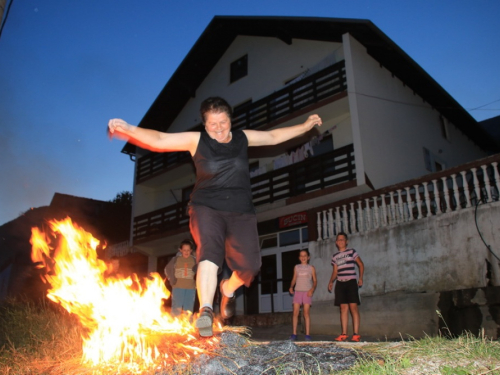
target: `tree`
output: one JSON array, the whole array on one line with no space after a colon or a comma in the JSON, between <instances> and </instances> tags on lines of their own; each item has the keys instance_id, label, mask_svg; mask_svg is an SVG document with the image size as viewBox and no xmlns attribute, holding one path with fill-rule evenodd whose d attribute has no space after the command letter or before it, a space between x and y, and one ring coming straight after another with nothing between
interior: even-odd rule
<instances>
[{"instance_id":1,"label":"tree","mask_svg":"<svg viewBox=\"0 0 500 375\"><path fill-rule=\"evenodd\" d=\"M132 198L133 196L131 192L127 191L123 191L119 193L118 193L114 199L110 200L110 202L126 206L132 206Z\"/></svg>"}]
</instances>

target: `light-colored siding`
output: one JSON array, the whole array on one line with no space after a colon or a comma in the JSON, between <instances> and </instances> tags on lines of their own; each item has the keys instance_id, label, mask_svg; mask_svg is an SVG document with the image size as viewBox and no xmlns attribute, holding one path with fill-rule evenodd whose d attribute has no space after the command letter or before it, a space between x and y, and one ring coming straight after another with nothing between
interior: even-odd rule
<instances>
[{"instance_id":1,"label":"light-colored siding","mask_svg":"<svg viewBox=\"0 0 500 375\"><path fill-rule=\"evenodd\" d=\"M359 126L360 144L354 146L362 148L364 171L376 188L378 188L427 174L423 156L423 147L427 148L445 162L447 168L487 156L450 123L450 141L441 136L440 114L396 77L367 54L366 49L351 36L344 35L344 43L352 55L346 57L346 66L350 103L355 102L356 109L351 108L352 116L359 119L355 126ZM359 158L356 166L360 165Z\"/></svg>"}]
</instances>

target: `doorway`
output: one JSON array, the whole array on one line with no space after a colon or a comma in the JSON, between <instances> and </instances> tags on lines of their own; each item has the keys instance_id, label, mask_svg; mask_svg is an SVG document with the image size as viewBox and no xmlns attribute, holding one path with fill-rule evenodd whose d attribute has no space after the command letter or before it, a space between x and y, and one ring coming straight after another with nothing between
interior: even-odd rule
<instances>
[{"instance_id":1,"label":"doorway","mask_svg":"<svg viewBox=\"0 0 500 375\"><path fill-rule=\"evenodd\" d=\"M293 276L294 266L300 262L298 258L301 249L307 249L308 243L307 228L304 227L261 237L261 243L262 265L259 280L259 313L284 312L289 312L293 310L292 302L294 297L289 293L289 289ZM268 247L266 245L275 245Z\"/></svg>"}]
</instances>

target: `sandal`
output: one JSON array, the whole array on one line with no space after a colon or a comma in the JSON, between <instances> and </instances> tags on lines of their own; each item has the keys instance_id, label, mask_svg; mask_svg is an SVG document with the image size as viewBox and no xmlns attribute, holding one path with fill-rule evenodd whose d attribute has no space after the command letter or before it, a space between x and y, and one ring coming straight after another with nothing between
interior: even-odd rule
<instances>
[{"instance_id":1,"label":"sandal","mask_svg":"<svg viewBox=\"0 0 500 375\"><path fill-rule=\"evenodd\" d=\"M355 342L360 342L361 336L358 334L353 334L353 335L350 340L350 341Z\"/></svg>"},{"instance_id":2,"label":"sandal","mask_svg":"<svg viewBox=\"0 0 500 375\"><path fill-rule=\"evenodd\" d=\"M349 337L345 334L342 334L340 335L334 339L335 341L342 342L347 340L348 338Z\"/></svg>"}]
</instances>

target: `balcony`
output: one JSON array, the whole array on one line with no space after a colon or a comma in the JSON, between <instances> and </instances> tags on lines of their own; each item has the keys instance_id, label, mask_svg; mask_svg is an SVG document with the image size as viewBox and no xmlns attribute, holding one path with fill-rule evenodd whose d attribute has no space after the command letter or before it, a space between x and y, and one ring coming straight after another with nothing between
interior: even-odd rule
<instances>
[{"instance_id":1,"label":"balcony","mask_svg":"<svg viewBox=\"0 0 500 375\"><path fill-rule=\"evenodd\" d=\"M347 86L345 74L345 61L340 61L299 81L273 93L234 112L232 122L232 129L257 129L294 113L308 106L347 90ZM172 153L150 153L140 158L137 163L136 185L141 183L179 165L190 160L189 152L174 152Z\"/></svg>"},{"instance_id":2,"label":"balcony","mask_svg":"<svg viewBox=\"0 0 500 375\"><path fill-rule=\"evenodd\" d=\"M341 61L292 84L288 85L282 89L277 91L270 95L248 105L233 113L232 124L232 128L237 129L257 129L306 107L339 93L347 90L347 86L345 74L345 62Z\"/></svg>"},{"instance_id":3,"label":"balcony","mask_svg":"<svg viewBox=\"0 0 500 375\"><path fill-rule=\"evenodd\" d=\"M307 159L302 162L294 164L251 178L253 202L255 206L271 203L279 200L297 196L328 187L337 184L355 179L355 169L353 144L328 152L312 158Z\"/></svg>"},{"instance_id":4,"label":"balcony","mask_svg":"<svg viewBox=\"0 0 500 375\"><path fill-rule=\"evenodd\" d=\"M343 182L355 180L354 148L352 144L308 159L301 162L286 166L252 178L251 181L254 206L262 205L319 190ZM188 229L189 218L186 212L187 202L182 202L135 217L133 231L134 243L139 243L162 237L168 232L182 228Z\"/></svg>"}]
</instances>

